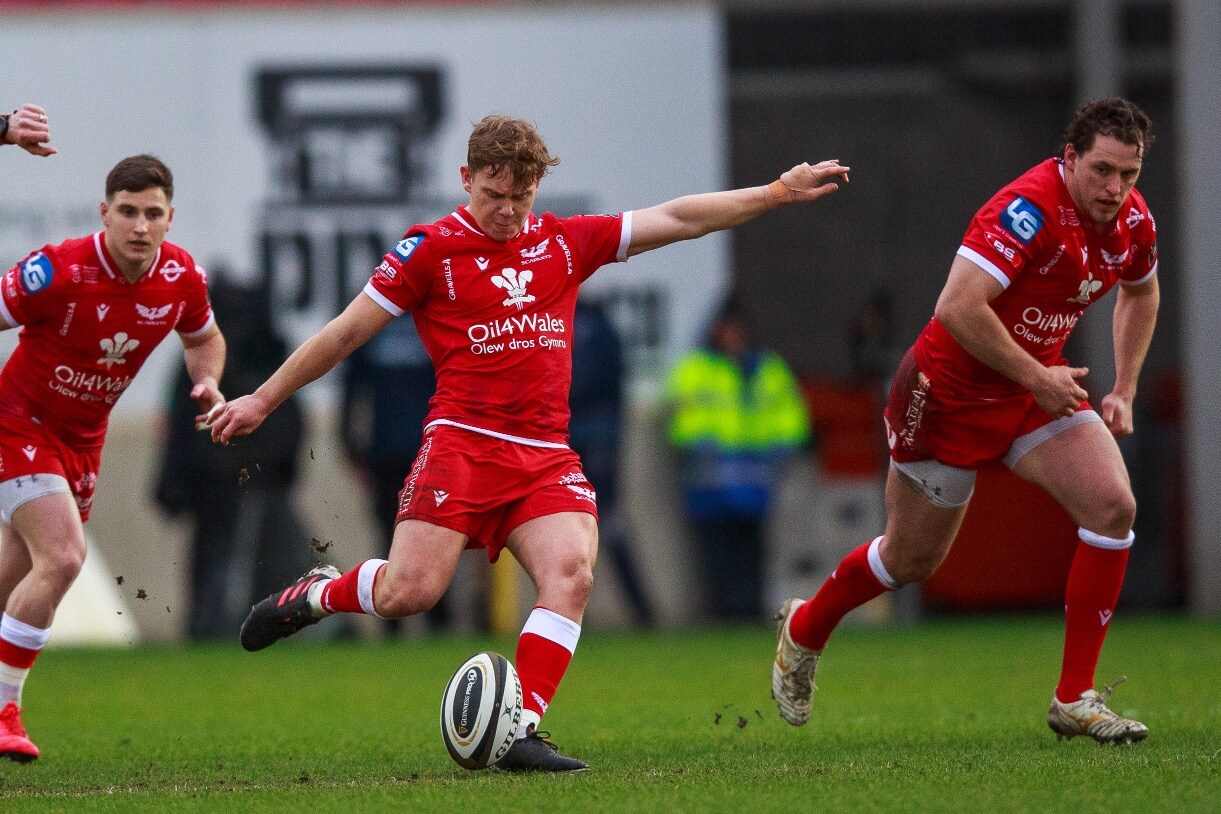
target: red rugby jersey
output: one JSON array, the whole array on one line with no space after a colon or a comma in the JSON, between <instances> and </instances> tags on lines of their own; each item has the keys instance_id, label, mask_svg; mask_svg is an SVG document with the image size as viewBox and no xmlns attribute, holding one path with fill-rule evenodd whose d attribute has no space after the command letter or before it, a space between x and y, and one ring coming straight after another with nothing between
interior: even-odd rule
<instances>
[{"instance_id":1,"label":"red rugby jersey","mask_svg":"<svg viewBox=\"0 0 1221 814\"><path fill-rule=\"evenodd\" d=\"M409 310L435 367L437 387L426 423L446 422L521 443L548 446L566 444L568 430L573 318L579 284L605 263L626 261L631 238L631 211L612 216L557 217L550 213L528 216L522 231L514 239L501 243L484 234L465 207L432 224L412 226L395 249L387 254L363 291L396 317Z\"/></svg>"},{"instance_id":2,"label":"red rugby jersey","mask_svg":"<svg viewBox=\"0 0 1221 814\"><path fill-rule=\"evenodd\" d=\"M6 272L0 285L0 314L10 325L21 326L18 345L0 372L0 414L31 418L51 428L59 438L70 445L93 446L102 444L110 411L156 346L174 329L186 337L199 336L215 322L206 291L206 277L186 251L168 242L163 243L149 270L134 283L127 280L105 246L103 232L37 250Z\"/></svg>"},{"instance_id":3,"label":"red rugby jersey","mask_svg":"<svg viewBox=\"0 0 1221 814\"><path fill-rule=\"evenodd\" d=\"M1017 343L1047 367L1062 363L1063 344L1087 307L1098 300L1116 284L1140 284L1154 277L1158 265L1155 223L1140 192L1133 189L1110 228L1101 233L1084 224L1065 184L1061 162L1053 158L1040 163L1000 190L973 218L957 254L974 262L1003 285L1005 290L989 303ZM938 384L956 392L987 397L1021 392L1021 386L971 356L934 316L917 340L915 351L920 369Z\"/></svg>"}]
</instances>

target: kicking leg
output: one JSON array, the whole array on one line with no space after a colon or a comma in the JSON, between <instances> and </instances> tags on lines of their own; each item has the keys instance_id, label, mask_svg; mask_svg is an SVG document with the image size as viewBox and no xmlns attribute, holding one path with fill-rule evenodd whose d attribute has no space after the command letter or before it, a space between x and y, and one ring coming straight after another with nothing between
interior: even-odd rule
<instances>
[{"instance_id":1,"label":"kicking leg","mask_svg":"<svg viewBox=\"0 0 1221 814\"><path fill-rule=\"evenodd\" d=\"M336 612L365 613L385 618L403 618L433 607L451 580L468 537L456 531L415 519L405 519L397 525L388 560L370 559L343 575L331 565L317 566L291 585L254 606L242 627L241 643L249 652L260 650Z\"/></svg>"}]
</instances>

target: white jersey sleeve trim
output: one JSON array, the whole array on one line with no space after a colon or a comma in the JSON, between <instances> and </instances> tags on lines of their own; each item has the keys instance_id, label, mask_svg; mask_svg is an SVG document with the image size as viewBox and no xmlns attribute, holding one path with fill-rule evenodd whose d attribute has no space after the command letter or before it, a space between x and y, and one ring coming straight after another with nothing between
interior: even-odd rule
<instances>
[{"instance_id":1,"label":"white jersey sleeve trim","mask_svg":"<svg viewBox=\"0 0 1221 814\"><path fill-rule=\"evenodd\" d=\"M391 314L396 317L403 315L406 311L396 305L376 289L370 280L362 291Z\"/></svg>"},{"instance_id":2,"label":"white jersey sleeve trim","mask_svg":"<svg viewBox=\"0 0 1221 814\"><path fill-rule=\"evenodd\" d=\"M628 259L628 253L630 248L632 235L632 210L623 211L621 218L621 234L620 241L616 257L617 262L626 262Z\"/></svg>"},{"instance_id":3,"label":"white jersey sleeve trim","mask_svg":"<svg viewBox=\"0 0 1221 814\"><path fill-rule=\"evenodd\" d=\"M566 444L545 441L518 436L491 430L447 419L436 419L425 426L425 431L435 426L451 426L518 444L535 447L555 449L569 449Z\"/></svg>"},{"instance_id":4,"label":"white jersey sleeve trim","mask_svg":"<svg viewBox=\"0 0 1221 814\"><path fill-rule=\"evenodd\" d=\"M1129 286L1142 284L1149 281L1157 273L1160 260L1158 260L1147 274L1138 280L1120 280L1121 285Z\"/></svg>"},{"instance_id":5,"label":"white jersey sleeve trim","mask_svg":"<svg viewBox=\"0 0 1221 814\"><path fill-rule=\"evenodd\" d=\"M1007 289L1011 282L1010 278L994 263L976 251L964 245L958 249L957 254L973 262L980 267L999 282L1003 288Z\"/></svg>"},{"instance_id":6,"label":"white jersey sleeve trim","mask_svg":"<svg viewBox=\"0 0 1221 814\"><path fill-rule=\"evenodd\" d=\"M3 295L0 295L0 315L5 323L3 327L5 329L18 327L22 324L16 320L5 302Z\"/></svg>"},{"instance_id":7,"label":"white jersey sleeve trim","mask_svg":"<svg viewBox=\"0 0 1221 814\"><path fill-rule=\"evenodd\" d=\"M180 337L184 339L193 339L203 335L213 327L216 323L215 314L209 309L208 318L203 327L197 330L189 332L179 331Z\"/></svg>"}]
</instances>

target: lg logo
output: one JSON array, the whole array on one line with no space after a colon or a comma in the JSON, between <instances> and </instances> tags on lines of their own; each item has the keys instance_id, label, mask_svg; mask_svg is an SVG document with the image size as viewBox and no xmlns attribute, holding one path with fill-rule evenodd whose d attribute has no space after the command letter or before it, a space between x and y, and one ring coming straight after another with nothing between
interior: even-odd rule
<instances>
[{"instance_id":1,"label":"lg logo","mask_svg":"<svg viewBox=\"0 0 1221 814\"><path fill-rule=\"evenodd\" d=\"M1009 205L1005 210L1001 218L1002 224L1012 233L1019 238L1024 245L1030 242L1041 228L1043 221L1042 215L1034 205L1019 195Z\"/></svg>"}]
</instances>

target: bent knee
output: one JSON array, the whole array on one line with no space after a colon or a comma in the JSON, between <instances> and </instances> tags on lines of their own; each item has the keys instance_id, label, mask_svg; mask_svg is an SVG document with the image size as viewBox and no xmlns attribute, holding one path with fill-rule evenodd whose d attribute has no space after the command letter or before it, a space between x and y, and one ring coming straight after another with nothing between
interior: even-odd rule
<instances>
[{"instance_id":1,"label":"bent knee","mask_svg":"<svg viewBox=\"0 0 1221 814\"><path fill-rule=\"evenodd\" d=\"M1080 524L1084 528L1097 534L1116 539L1125 538L1132 529L1136 514L1136 501L1130 490L1121 490L1100 499L1094 503Z\"/></svg>"},{"instance_id":2,"label":"bent knee","mask_svg":"<svg viewBox=\"0 0 1221 814\"><path fill-rule=\"evenodd\" d=\"M939 549L929 550L918 545L905 545L902 540L891 541L889 537L884 539L882 555L883 564L890 577L900 586L919 582L931 576L944 560L947 552Z\"/></svg>"},{"instance_id":3,"label":"bent knee","mask_svg":"<svg viewBox=\"0 0 1221 814\"><path fill-rule=\"evenodd\" d=\"M593 587L593 564L580 558L560 563L543 576L539 586L540 594L548 596L551 603L559 603L561 607L584 608L588 601Z\"/></svg>"},{"instance_id":4,"label":"bent knee","mask_svg":"<svg viewBox=\"0 0 1221 814\"><path fill-rule=\"evenodd\" d=\"M400 619L428 611L434 607L444 593L446 586L434 580L424 579L401 579L389 580L383 585L379 583L375 598L375 610L379 616L389 619Z\"/></svg>"},{"instance_id":5,"label":"bent knee","mask_svg":"<svg viewBox=\"0 0 1221 814\"><path fill-rule=\"evenodd\" d=\"M45 581L57 587L63 592L68 589L80 573L83 567L86 553L85 549L67 548L39 555L33 563L33 570L39 573Z\"/></svg>"}]
</instances>

